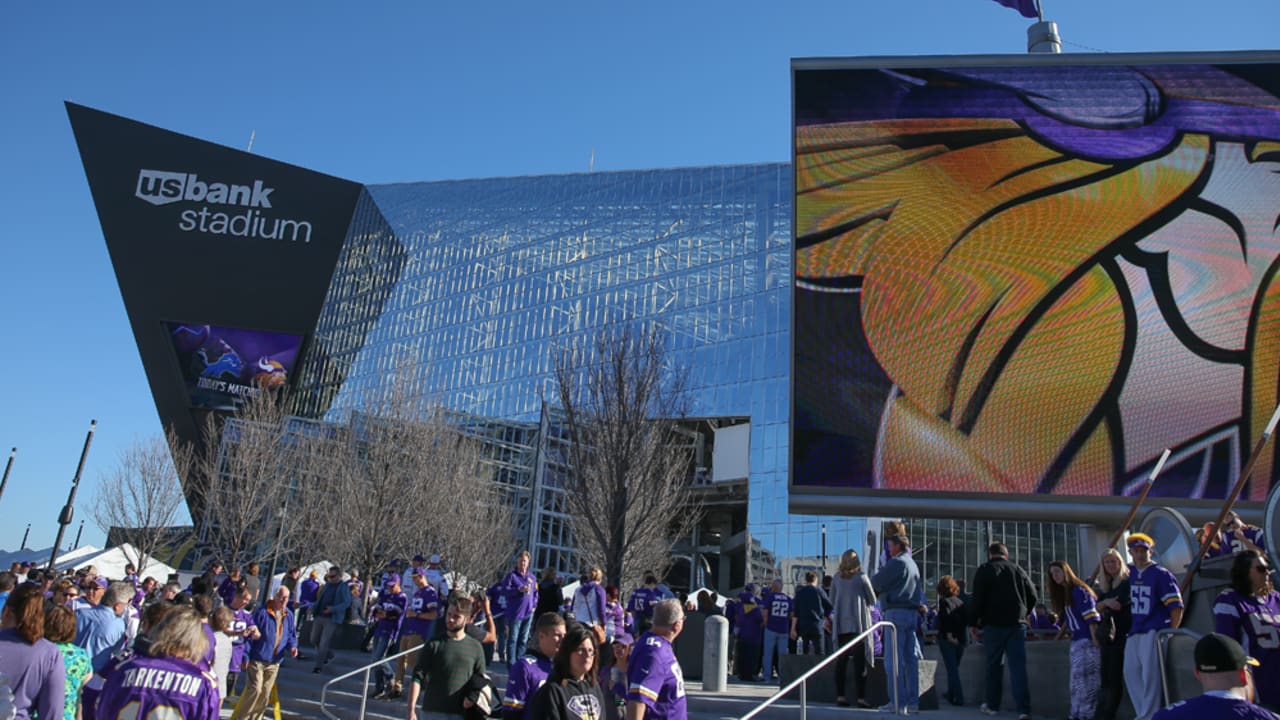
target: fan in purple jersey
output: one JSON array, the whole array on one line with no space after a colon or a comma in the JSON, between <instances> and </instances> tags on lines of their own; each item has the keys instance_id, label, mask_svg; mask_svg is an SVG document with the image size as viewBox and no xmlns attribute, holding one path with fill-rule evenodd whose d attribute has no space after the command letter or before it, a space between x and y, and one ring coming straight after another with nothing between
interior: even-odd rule
<instances>
[{"instance_id":1,"label":"fan in purple jersey","mask_svg":"<svg viewBox=\"0 0 1280 720\"><path fill-rule=\"evenodd\" d=\"M207 642L195 609L181 607L170 610L155 629L150 649L152 656L134 656L120 665L106 680L97 703L97 717L113 720L124 717L160 720L217 720L220 701L216 678L197 667L196 662L205 654Z\"/></svg>"},{"instance_id":2,"label":"fan in purple jersey","mask_svg":"<svg viewBox=\"0 0 1280 720\"><path fill-rule=\"evenodd\" d=\"M628 660L628 682L626 716L630 720L686 720L688 713L682 670L674 652L672 644L683 628L684 612L678 600L663 600L654 607L652 630L638 639Z\"/></svg>"},{"instance_id":3,"label":"fan in purple jersey","mask_svg":"<svg viewBox=\"0 0 1280 720\"><path fill-rule=\"evenodd\" d=\"M227 577L217 586L216 591L223 604L230 605L238 587L242 581L242 570L238 567L232 567Z\"/></svg>"},{"instance_id":4,"label":"fan in purple jersey","mask_svg":"<svg viewBox=\"0 0 1280 720\"><path fill-rule=\"evenodd\" d=\"M536 646L512 664L502 706L503 720L526 720L528 703L546 680L552 669L552 659L566 633L564 618L553 613L545 613L538 618L534 632Z\"/></svg>"},{"instance_id":5,"label":"fan in purple jersey","mask_svg":"<svg viewBox=\"0 0 1280 720\"><path fill-rule=\"evenodd\" d=\"M1280 711L1280 593L1273 587L1270 576L1270 567L1264 556L1254 550L1246 550L1235 556L1231 574L1231 588L1218 595L1213 610L1216 631L1239 642L1246 653L1259 661L1259 665L1253 672L1259 703L1274 710Z\"/></svg>"},{"instance_id":6,"label":"fan in purple jersey","mask_svg":"<svg viewBox=\"0 0 1280 720\"><path fill-rule=\"evenodd\" d=\"M1148 535L1141 533L1130 534L1127 544L1134 562L1129 568L1131 625L1125 648L1124 667L1125 684L1134 707L1137 720L1149 720L1161 705L1162 685L1157 658L1157 631L1166 628L1177 628L1181 623L1184 606L1179 586L1172 572L1153 561L1154 540Z\"/></svg>"},{"instance_id":7,"label":"fan in purple jersey","mask_svg":"<svg viewBox=\"0 0 1280 720\"><path fill-rule=\"evenodd\" d=\"M247 608L253 599L252 592L247 588L241 588L233 597L228 607L232 613L232 619L225 633L231 637L232 651L228 668L228 695L232 694L236 685L236 679L243 668L245 661L248 641L254 638L258 632L253 622L253 615Z\"/></svg>"},{"instance_id":8,"label":"fan in purple jersey","mask_svg":"<svg viewBox=\"0 0 1280 720\"><path fill-rule=\"evenodd\" d=\"M1263 529L1245 524L1236 512L1231 511L1224 522L1223 529L1224 544L1229 550L1229 554L1235 554L1245 550L1253 550L1265 556L1267 551Z\"/></svg>"},{"instance_id":9,"label":"fan in purple jersey","mask_svg":"<svg viewBox=\"0 0 1280 720\"><path fill-rule=\"evenodd\" d=\"M1055 612L1063 619L1066 630L1070 633L1070 696L1072 720L1091 720L1095 717L1098 694L1101 683L1100 643L1097 635L1098 627L1101 618L1096 606L1096 594L1085 582L1078 578L1066 561L1057 560L1050 564L1049 598Z\"/></svg>"},{"instance_id":10,"label":"fan in purple jersey","mask_svg":"<svg viewBox=\"0 0 1280 720\"><path fill-rule=\"evenodd\" d=\"M607 585L605 589L606 595L606 629L607 641L611 643L614 638L627 631L629 623L627 618L627 614L620 601L620 589L613 585Z\"/></svg>"},{"instance_id":11,"label":"fan in purple jersey","mask_svg":"<svg viewBox=\"0 0 1280 720\"><path fill-rule=\"evenodd\" d=\"M649 572L645 574L643 586L634 590L628 602L627 609L632 615L635 623L637 634L643 633L651 624L653 607L663 598L658 588L658 581L655 573Z\"/></svg>"},{"instance_id":12,"label":"fan in purple jersey","mask_svg":"<svg viewBox=\"0 0 1280 720\"><path fill-rule=\"evenodd\" d=\"M1253 703L1256 686L1261 686L1249 669L1258 665L1257 660L1248 656L1240 644L1231 638L1216 632L1205 636L1197 642L1194 652L1195 674L1205 691L1202 695L1170 706L1154 714L1155 720L1280 720L1280 716Z\"/></svg>"},{"instance_id":13,"label":"fan in purple jersey","mask_svg":"<svg viewBox=\"0 0 1280 720\"><path fill-rule=\"evenodd\" d=\"M408 603L408 599L402 591L398 578L393 578L392 582L379 594L378 601L373 611L375 622L372 656L375 661L385 656L388 650L396 642ZM383 662L376 667L376 685L373 698L389 698L393 694L397 696L402 691L393 678L394 672L390 662Z\"/></svg>"},{"instance_id":14,"label":"fan in purple jersey","mask_svg":"<svg viewBox=\"0 0 1280 720\"><path fill-rule=\"evenodd\" d=\"M794 611L794 600L782 591L784 585L780 579L775 579L771 585L771 590L765 603L765 612L766 616L764 637L763 674L766 681L771 681L774 667L773 659L775 651L779 657L787 654L792 618Z\"/></svg>"},{"instance_id":15,"label":"fan in purple jersey","mask_svg":"<svg viewBox=\"0 0 1280 720\"><path fill-rule=\"evenodd\" d=\"M743 682L756 682L761 664L761 652L764 636L765 614L759 598L755 594L757 589L754 583L748 583L744 591L739 594L739 611L735 631L737 635L737 651L735 663L738 676Z\"/></svg>"},{"instance_id":16,"label":"fan in purple jersey","mask_svg":"<svg viewBox=\"0 0 1280 720\"><path fill-rule=\"evenodd\" d=\"M416 666L419 651L413 650L434 637L433 628L439 616L440 604L437 592L428 582L425 573L421 570L412 573L411 578L416 590L405 607L400 631L399 652L414 651L408 654L401 656L397 662L395 677L388 694L393 700L402 693L406 670Z\"/></svg>"},{"instance_id":17,"label":"fan in purple jersey","mask_svg":"<svg viewBox=\"0 0 1280 720\"><path fill-rule=\"evenodd\" d=\"M521 551L516 557L514 569L507 575L502 584L502 590L507 595L506 623L508 634L506 649L508 665L513 666L522 656L529 638L531 625L534 619L534 611L538 603L537 577L529 572L531 557L528 551Z\"/></svg>"}]
</instances>

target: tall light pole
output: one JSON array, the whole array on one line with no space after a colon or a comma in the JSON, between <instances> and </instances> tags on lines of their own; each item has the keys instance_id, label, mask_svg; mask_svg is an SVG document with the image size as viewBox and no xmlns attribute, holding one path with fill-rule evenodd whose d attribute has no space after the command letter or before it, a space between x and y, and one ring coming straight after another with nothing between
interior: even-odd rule
<instances>
[{"instance_id":1,"label":"tall light pole","mask_svg":"<svg viewBox=\"0 0 1280 720\"><path fill-rule=\"evenodd\" d=\"M82 451L67 502L59 516L59 527L49 562L48 569L53 571L66 529L72 522L74 513L74 501L87 456L96 428L96 419L91 422Z\"/></svg>"},{"instance_id":2,"label":"tall light pole","mask_svg":"<svg viewBox=\"0 0 1280 720\"><path fill-rule=\"evenodd\" d=\"M2 479L0 479L0 498L2 498L4 490L7 484L16 454L16 447L12 448L5 468Z\"/></svg>"}]
</instances>

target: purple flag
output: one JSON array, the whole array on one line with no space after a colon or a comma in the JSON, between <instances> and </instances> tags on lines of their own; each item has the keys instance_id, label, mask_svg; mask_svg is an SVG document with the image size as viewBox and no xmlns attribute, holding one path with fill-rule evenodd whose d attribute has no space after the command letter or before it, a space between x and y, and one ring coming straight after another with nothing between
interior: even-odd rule
<instances>
[{"instance_id":1,"label":"purple flag","mask_svg":"<svg viewBox=\"0 0 1280 720\"><path fill-rule=\"evenodd\" d=\"M996 0L999 4L1016 10L1025 17L1036 19L1040 18L1036 0Z\"/></svg>"}]
</instances>

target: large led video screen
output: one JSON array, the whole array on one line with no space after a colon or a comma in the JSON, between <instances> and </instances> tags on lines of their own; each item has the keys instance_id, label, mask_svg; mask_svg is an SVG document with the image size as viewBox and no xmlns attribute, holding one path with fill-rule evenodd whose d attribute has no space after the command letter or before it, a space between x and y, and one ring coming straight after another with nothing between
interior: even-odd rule
<instances>
[{"instance_id":1,"label":"large led video screen","mask_svg":"<svg viewBox=\"0 0 1280 720\"><path fill-rule=\"evenodd\" d=\"M1173 453L1150 495L1208 503L1225 496L1280 398L1280 56L1036 57L793 62L795 192L792 493L916 498L1073 499L1121 506L1138 491L1166 447ZM1274 451L1268 447L1241 499L1260 504L1277 478Z\"/></svg>"},{"instance_id":2,"label":"large led video screen","mask_svg":"<svg viewBox=\"0 0 1280 720\"><path fill-rule=\"evenodd\" d=\"M164 326L170 337L187 390L189 402L192 407L232 411L248 397L267 389L280 388L287 384L294 369L303 337L295 334L179 322L164 322Z\"/></svg>"}]
</instances>

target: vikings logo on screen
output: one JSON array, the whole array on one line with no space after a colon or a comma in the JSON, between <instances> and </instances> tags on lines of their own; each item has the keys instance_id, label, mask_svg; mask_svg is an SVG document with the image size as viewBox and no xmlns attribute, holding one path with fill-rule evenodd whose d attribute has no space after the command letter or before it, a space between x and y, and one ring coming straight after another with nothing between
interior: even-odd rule
<instances>
[{"instance_id":1,"label":"vikings logo on screen","mask_svg":"<svg viewBox=\"0 0 1280 720\"><path fill-rule=\"evenodd\" d=\"M1114 496L1133 494L1166 446L1174 455L1152 494L1186 498L1222 498L1280 398L1280 68L1275 65L1070 66L1047 64L1023 67L797 70L795 78L796 274L794 483L903 490ZM1273 450L1267 450L1242 500L1263 501L1277 474Z\"/></svg>"},{"instance_id":2,"label":"vikings logo on screen","mask_svg":"<svg viewBox=\"0 0 1280 720\"><path fill-rule=\"evenodd\" d=\"M302 339L298 335L183 323L166 323L187 384L189 397L193 406L220 409L233 409L238 401L263 389L279 388L286 384Z\"/></svg>"}]
</instances>

